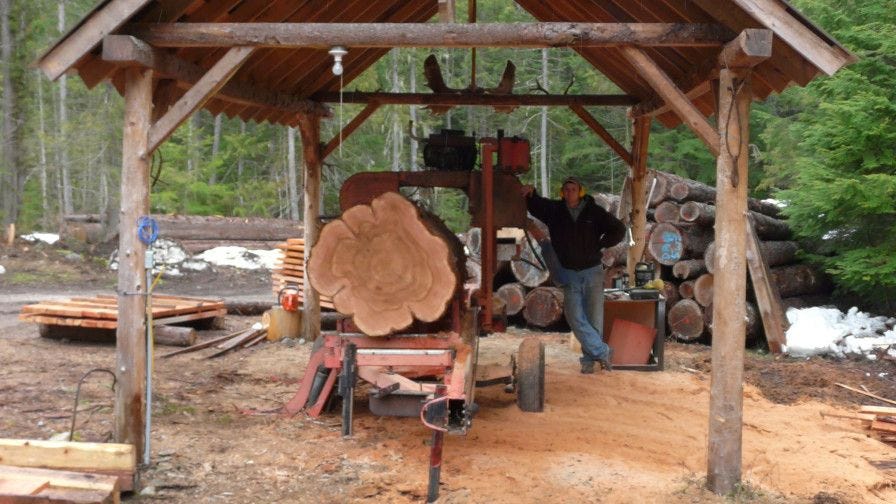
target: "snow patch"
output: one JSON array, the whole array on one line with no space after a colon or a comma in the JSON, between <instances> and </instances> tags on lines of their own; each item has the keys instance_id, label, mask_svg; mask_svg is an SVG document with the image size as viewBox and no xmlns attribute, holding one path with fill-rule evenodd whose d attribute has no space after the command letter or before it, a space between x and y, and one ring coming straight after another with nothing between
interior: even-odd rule
<instances>
[{"instance_id":1,"label":"snow patch","mask_svg":"<svg viewBox=\"0 0 896 504\"><path fill-rule=\"evenodd\" d=\"M154 264L175 265L180 264L189 257L185 250L172 240L164 239L158 239L151 247L153 255Z\"/></svg>"},{"instance_id":2,"label":"snow patch","mask_svg":"<svg viewBox=\"0 0 896 504\"><path fill-rule=\"evenodd\" d=\"M248 269L253 270L261 268L269 269L273 269L276 261L281 254L279 250L264 250L256 249L250 250L243 247L233 246L224 246L206 250L195 257L216 266L229 266L241 269Z\"/></svg>"},{"instance_id":3,"label":"snow patch","mask_svg":"<svg viewBox=\"0 0 896 504\"><path fill-rule=\"evenodd\" d=\"M877 359L877 351L883 351L892 356L896 356L896 331L891 328L890 319L883 316L875 316L859 311L857 307L850 308L846 314L835 308L812 307L803 309L790 308L787 312L787 318L791 325L786 334L787 344L784 351L794 357L806 357L816 355L833 355L839 357L850 355L864 356L870 360Z\"/></svg>"},{"instance_id":4,"label":"snow patch","mask_svg":"<svg viewBox=\"0 0 896 504\"><path fill-rule=\"evenodd\" d=\"M32 243L40 241L51 245L59 241L60 237L59 234L38 232L33 233L24 235L20 235L20 238Z\"/></svg>"},{"instance_id":5,"label":"snow patch","mask_svg":"<svg viewBox=\"0 0 896 504\"><path fill-rule=\"evenodd\" d=\"M0 274L4 274L6 273L6 269L1 264L0 266Z\"/></svg>"}]
</instances>

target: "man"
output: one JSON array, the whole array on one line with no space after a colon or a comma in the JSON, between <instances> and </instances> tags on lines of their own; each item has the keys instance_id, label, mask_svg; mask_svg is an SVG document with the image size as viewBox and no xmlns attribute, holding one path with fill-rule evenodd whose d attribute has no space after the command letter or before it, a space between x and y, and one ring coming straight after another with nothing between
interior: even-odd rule
<instances>
[{"instance_id":1,"label":"man","mask_svg":"<svg viewBox=\"0 0 896 504\"><path fill-rule=\"evenodd\" d=\"M583 374L593 374L596 361L608 372L612 369L611 363L612 349L602 340L603 306L603 282L602 249L613 246L621 241L625 233L625 227L622 222L596 204L593 198L586 194L580 181L573 177L569 177L563 181L560 200L547 199L537 194L532 185L523 185L522 190L529 212L548 226L552 246L542 247L546 256L556 252L556 259L545 257L557 283L561 284L565 294L564 311L566 319L582 347L581 370Z\"/></svg>"}]
</instances>

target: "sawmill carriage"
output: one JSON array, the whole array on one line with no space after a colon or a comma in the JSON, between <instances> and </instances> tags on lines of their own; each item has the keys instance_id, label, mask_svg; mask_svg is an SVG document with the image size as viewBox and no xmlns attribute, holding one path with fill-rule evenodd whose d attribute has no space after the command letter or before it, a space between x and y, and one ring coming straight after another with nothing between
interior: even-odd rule
<instances>
[{"instance_id":1,"label":"sawmill carriage","mask_svg":"<svg viewBox=\"0 0 896 504\"><path fill-rule=\"evenodd\" d=\"M536 338L526 338L507 367L478 369L478 337L504 329L502 312L493 294L493 279L498 261L519 256L517 242L498 243L496 230L502 227L525 227L526 211L517 176L529 170L529 142L517 137L482 138L478 142L481 146L480 169L474 169L476 139L451 130L429 137L424 148L426 162L434 168L412 172L363 172L350 177L340 189L341 217L327 224L311 252L307 271L310 283L321 294L332 298L336 310L351 317L339 321L336 331L322 334L314 349L298 392L285 408L292 414L304 410L312 416L320 415L335 390L342 399L343 435L351 435L354 388L359 379L370 384L369 405L373 414L417 417L434 432L433 461L441 448L441 437L444 432L463 434L470 428L476 410L474 386L504 384L508 391L517 391L518 404L523 411L542 411L544 398L544 345ZM465 253L462 242L433 214L414 204L400 193L402 187L439 187L460 189L468 196L472 225L481 229L481 253L482 272L479 283L466 283Z\"/></svg>"}]
</instances>

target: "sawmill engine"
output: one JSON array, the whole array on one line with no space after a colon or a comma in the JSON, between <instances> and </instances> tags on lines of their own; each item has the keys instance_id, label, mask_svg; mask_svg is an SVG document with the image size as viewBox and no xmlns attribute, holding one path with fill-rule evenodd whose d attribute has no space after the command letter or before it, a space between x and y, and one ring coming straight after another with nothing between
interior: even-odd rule
<instances>
[{"instance_id":1,"label":"sawmill engine","mask_svg":"<svg viewBox=\"0 0 896 504\"><path fill-rule=\"evenodd\" d=\"M477 139L472 136L466 136L462 130L444 129L437 133L430 134L426 140L423 149L424 164L428 168L443 171L472 171L475 167L477 156ZM504 137L500 130L492 151L497 151L500 168L506 173L520 174L528 172L530 165L530 146L527 139L519 137Z\"/></svg>"}]
</instances>

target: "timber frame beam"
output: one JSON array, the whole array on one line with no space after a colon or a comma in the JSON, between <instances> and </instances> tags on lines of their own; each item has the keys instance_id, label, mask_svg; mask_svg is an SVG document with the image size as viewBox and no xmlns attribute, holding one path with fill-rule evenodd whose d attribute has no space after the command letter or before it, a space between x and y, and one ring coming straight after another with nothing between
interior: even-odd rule
<instances>
[{"instance_id":1,"label":"timber frame beam","mask_svg":"<svg viewBox=\"0 0 896 504\"><path fill-rule=\"evenodd\" d=\"M569 105L570 109L611 148L615 152L616 152L628 166L633 166L634 160L632 154L613 137L585 108L580 105Z\"/></svg>"},{"instance_id":2,"label":"timber frame beam","mask_svg":"<svg viewBox=\"0 0 896 504\"><path fill-rule=\"evenodd\" d=\"M141 66L153 69L156 75L177 81L179 86L190 86L198 82L206 72L199 66L188 62L164 51L150 46L143 41L124 35L110 35L103 39L102 59L108 62L128 66ZM223 84L215 98L229 102L243 105L264 107L273 110L300 113L309 113L330 116L329 108L317 102L285 94L261 90L247 83L235 81L230 81Z\"/></svg>"},{"instance_id":3,"label":"timber frame beam","mask_svg":"<svg viewBox=\"0 0 896 504\"><path fill-rule=\"evenodd\" d=\"M557 47L609 47L623 45L646 47L679 46L700 47L717 47L732 39L735 34L722 25L711 24L663 23L588 23L554 22L550 23L486 23L468 24L446 23L202 23L128 24L122 28L121 33L132 35L156 47L215 47L248 46L274 48L306 48L328 49L333 46L394 48L399 47L444 47L465 48L488 47L534 48Z\"/></svg>"},{"instance_id":4,"label":"timber frame beam","mask_svg":"<svg viewBox=\"0 0 896 504\"><path fill-rule=\"evenodd\" d=\"M342 103L359 103L363 104L375 102L381 105L414 105L447 106L564 106L630 106L637 103L637 98L629 95L552 95L530 94L521 95L509 94L485 94L471 91L436 93L409 93L357 92L343 92L341 98ZM336 92L315 93L310 98L318 102L335 103L340 101L340 94Z\"/></svg>"}]
</instances>

